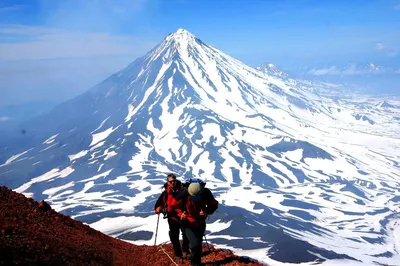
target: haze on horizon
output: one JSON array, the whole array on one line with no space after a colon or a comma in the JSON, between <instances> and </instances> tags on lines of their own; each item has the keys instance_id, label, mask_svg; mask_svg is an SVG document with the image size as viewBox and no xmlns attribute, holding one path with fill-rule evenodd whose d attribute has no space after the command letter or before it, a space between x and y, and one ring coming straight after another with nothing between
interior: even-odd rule
<instances>
[{"instance_id":1,"label":"haze on horizon","mask_svg":"<svg viewBox=\"0 0 400 266\"><path fill-rule=\"evenodd\" d=\"M287 1L195 1L176 0L170 1L124 0L116 2L109 0L67 1L31 0L0 1L0 68L1 88L0 107L32 101L42 101L61 102L82 93L147 52L169 34L180 28L186 29L205 42L254 67L266 62L270 62L289 72L310 78L333 78L346 77L364 79L363 65L371 63L380 66L381 71L368 75L371 81L385 85L378 89L383 93L400 94L400 66L400 0L362 1L337 1L330 3L309 0Z\"/></svg>"}]
</instances>

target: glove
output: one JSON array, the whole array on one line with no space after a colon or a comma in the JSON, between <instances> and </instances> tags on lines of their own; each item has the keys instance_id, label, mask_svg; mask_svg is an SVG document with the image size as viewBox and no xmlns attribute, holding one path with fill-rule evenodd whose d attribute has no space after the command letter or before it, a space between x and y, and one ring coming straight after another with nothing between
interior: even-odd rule
<instances>
[{"instance_id":1,"label":"glove","mask_svg":"<svg viewBox=\"0 0 400 266\"><path fill-rule=\"evenodd\" d=\"M156 215L157 214L161 213L162 209L162 207L157 207L155 210Z\"/></svg>"},{"instance_id":2,"label":"glove","mask_svg":"<svg viewBox=\"0 0 400 266\"><path fill-rule=\"evenodd\" d=\"M187 217L186 212L183 212L181 216L180 217L181 220L186 220Z\"/></svg>"},{"instance_id":3,"label":"glove","mask_svg":"<svg viewBox=\"0 0 400 266\"><path fill-rule=\"evenodd\" d=\"M199 214L203 219L206 219L208 215L205 211L201 210Z\"/></svg>"}]
</instances>

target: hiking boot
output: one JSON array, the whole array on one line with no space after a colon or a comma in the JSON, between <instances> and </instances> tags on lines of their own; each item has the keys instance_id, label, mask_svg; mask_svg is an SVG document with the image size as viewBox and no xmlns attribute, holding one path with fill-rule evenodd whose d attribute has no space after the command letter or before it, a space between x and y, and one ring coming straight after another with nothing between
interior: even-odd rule
<instances>
[{"instance_id":1,"label":"hiking boot","mask_svg":"<svg viewBox=\"0 0 400 266\"><path fill-rule=\"evenodd\" d=\"M175 257L174 262L179 263L180 263L184 260L183 259L182 257L177 257L179 256Z\"/></svg>"},{"instance_id":2,"label":"hiking boot","mask_svg":"<svg viewBox=\"0 0 400 266\"><path fill-rule=\"evenodd\" d=\"M184 254L183 258L187 260L191 260L192 258L192 254L188 253L184 253Z\"/></svg>"},{"instance_id":3,"label":"hiking boot","mask_svg":"<svg viewBox=\"0 0 400 266\"><path fill-rule=\"evenodd\" d=\"M190 252L190 250L188 249L182 249L183 254L191 253Z\"/></svg>"}]
</instances>

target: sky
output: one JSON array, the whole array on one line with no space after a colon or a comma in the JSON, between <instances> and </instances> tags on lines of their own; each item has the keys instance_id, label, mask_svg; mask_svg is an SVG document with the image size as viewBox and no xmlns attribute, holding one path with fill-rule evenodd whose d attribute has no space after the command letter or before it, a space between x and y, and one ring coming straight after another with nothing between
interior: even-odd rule
<instances>
[{"instance_id":1,"label":"sky","mask_svg":"<svg viewBox=\"0 0 400 266\"><path fill-rule=\"evenodd\" d=\"M400 77L400 0L339 0L331 1L309 0L263 0L230 1L148 0L0 0L0 106L39 100L63 101L80 94L144 54L160 42L170 33L180 28L186 29L205 42L254 67L266 62L273 63L284 69L313 76L359 76L364 73L361 66L371 62L382 67L384 74L378 72L375 76ZM395 93L400 88L392 84L388 90Z\"/></svg>"}]
</instances>

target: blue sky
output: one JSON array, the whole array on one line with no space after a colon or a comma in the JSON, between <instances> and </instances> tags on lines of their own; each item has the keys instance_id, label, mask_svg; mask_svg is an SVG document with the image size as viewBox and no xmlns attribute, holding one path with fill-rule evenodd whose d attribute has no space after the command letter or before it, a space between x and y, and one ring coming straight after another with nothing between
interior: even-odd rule
<instances>
[{"instance_id":1,"label":"blue sky","mask_svg":"<svg viewBox=\"0 0 400 266\"><path fill-rule=\"evenodd\" d=\"M281 0L214 1L164 0L84 0L0 0L0 87L1 93L0 106L15 103L39 99L62 100L79 94L148 51L168 34L183 27L208 43L252 66L257 66L264 62L271 62L286 69L316 73L338 74L340 68L350 63L361 64L371 62L381 65L395 74L400 67L400 0L353 0L349 1Z\"/></svg>"}]
</instances>

